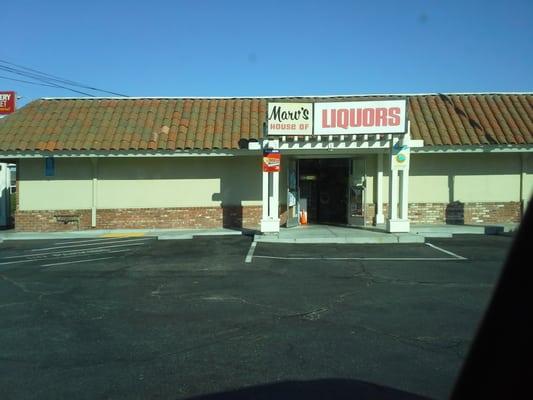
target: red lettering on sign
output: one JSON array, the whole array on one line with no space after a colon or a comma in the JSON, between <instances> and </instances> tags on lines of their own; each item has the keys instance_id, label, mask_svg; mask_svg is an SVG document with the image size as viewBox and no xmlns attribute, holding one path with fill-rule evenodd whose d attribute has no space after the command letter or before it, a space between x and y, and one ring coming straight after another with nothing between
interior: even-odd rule
<instances>
[{"instance_id":1,"label":"red lettering on sign","mask_svg":"<svg viewBox=\"0 0 533 400\"><path fill-rule=\"evenodd\" d=\"M328 110L323 110L322 113L322 128L331 128L331 126L332 125L328 124Z\"/></svg>"},{"instance_id":2,"label":"red lettering on sign","mask_svg":"<svg viewBox=\"0 0 533 400\"><path fill-rule=\"evenodd\" d=\"M396 107L392 107L394 108L389 108L388 113L389 118L388 121L389 126L398 126L400 123L400 108Z\"/></svg>"},{"instance_id":3,"label":"red lettering on sign","mask_svg":"<svg viewBox=\"0 0 533 400\"><path fill-rule=\"evenodd\" d=\"M340 109L338 110L337 111L337 126L338 126L344 129L347 129L349 122L349 110L347 109Z\"/></svg>"},{"instance_id":4,"label":"red lettering on sign","mask_svg":"<svg viewBox=\"0 0 533 400\"><path fill-rule=\"evenodd\" d=\"M399 107L393 107L391 108L346 108L322 110L322 128L337 128L348 129L348 127L356 128L361 126L368 127L377 127L396 126L400 125L401 111Z\"/></svg>"},{"instance_id":5,"label":"red lettering on sign","mask_svg":"<svg viewBox=\"0 0 533 400\"><path fill-rule=\"evenodd\" d=\"M362 110L363 119L362 117L363 122L363 126L367 127L374 126L374 111L376 111L372 108L366 108Z\"/></svg>"},{"instance_id":6,"label":"red lettering on sign","mask_svg":"<svg viewBox=\"0 0 533 400\"><path fill-rule=\"evenodd\" d=\"M376 126L387 126L387 109L385 108L377 108L376 111L376 115L375 120Z\"/></svg>"}]
</instances>

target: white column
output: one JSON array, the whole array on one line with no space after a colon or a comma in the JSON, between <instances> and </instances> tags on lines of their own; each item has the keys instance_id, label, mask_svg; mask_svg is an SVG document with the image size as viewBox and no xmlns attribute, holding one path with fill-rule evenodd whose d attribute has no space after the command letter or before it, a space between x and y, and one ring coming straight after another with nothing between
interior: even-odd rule
<instances>
[{"instance_id":1,"label":"white column","mask_svg":"<svg viewBox=\"0 0 533 400\"><path fill-rule=\"evenodd\" d=\"M268 219L269 211L269 176L268 172L262 172L262 220L264 220Z\"/></svg>"},{"instance_id":2,"label":"white column","mask_svg":"<svg viewBox=\"0 0 533 400\"><path fill-rule=\"evenodd\" d=\"M408 220L408 190L409 174L409 170L401 170L400 173L400 207L399 205L400 211L400 219L404 220Z\"/></svg>"},{"instance_id":3,"label":"white column","mask_svg":"<svg viewBox=\"0 0 533 400\"><path fill-rule=\"evenodd\" d=\"M398 199L398 171L391 169L389 177L389 193L388 214L389 220L393 220L397 219Z\"/></svg>"},{"instance_id":4,"label":"white column","mask_svg":"<svg viewBox=\"0 0 533 400\"><path fill-rule=\"evenodd\" d=\"M261 233L278 233L280 229L279 208L279 172L263 172L263 196L261 228ZM266 147L274 149L279 149L279 140L267 140L262 144Z\"/></svg>"},{"instance_id":5,"label":"white column","mask_svg":"<svg viewBox=\"0 0 533 400\"><path fill-rule=\"evenodd\" d=\"M376 224L384 224L383 205L383 154L378 152L377 157L377 162L376 185L376 213L375 220Z\"/></svg>"},{"instance_id":6,"label":"white column","mask_svg":"<svg viewBox=\"0 0 533 400\"><path fill-rule=\"evenodd\" d=\"M279 172L271 172L272 181L272 185L271 210L270 214L271 218L278 221L278 229L279 227L279 176Z\"/></svg>"},{"instance_id":7,"label":"white column","mask_svg":"<svg viewBox=\"0 0 533 400\"><path fill-rule=\"evenodd\" d=\"M405 155L407 159L403 165L395 165L393 146L397 143L401 146L405 145L409 146L409 127L408 132L400 139L393 137L390 148L390 160L391 162L389 184L389 217L386 223L386 228L388 232L401 233L410 231L410 226L408 216L408 187L410 155L409 150L405 151ZM398 218L398 206L400 207L400 214ZM400 174L400 181L399 183L398 171Z\"/></svg>"}]
</instances>

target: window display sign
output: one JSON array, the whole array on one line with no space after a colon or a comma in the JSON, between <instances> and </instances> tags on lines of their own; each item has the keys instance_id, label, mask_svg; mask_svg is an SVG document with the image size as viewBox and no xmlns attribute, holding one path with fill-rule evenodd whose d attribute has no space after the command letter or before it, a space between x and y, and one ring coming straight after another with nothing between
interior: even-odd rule
<instances>
[{"instance_id":1,"label":"window display sign","mask_svg":"<svg viewBox=\"0 0 533 400\"><path fill-rule=\"evenodd\" d=\"M269 149L265 149L263 153L263 172L279 172L280 170L281 156L279 150Z\"/></svg>"}]
</instances>

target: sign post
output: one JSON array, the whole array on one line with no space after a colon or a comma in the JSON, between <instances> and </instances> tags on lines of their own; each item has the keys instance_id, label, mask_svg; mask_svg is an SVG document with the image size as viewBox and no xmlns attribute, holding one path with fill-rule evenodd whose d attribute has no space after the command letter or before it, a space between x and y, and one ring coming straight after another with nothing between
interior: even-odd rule
<instances>
[{"instance_id":1,"label":"sign post","mask_svg":"<svg viewBox=\"0 0 533 400\"><path fill-rule=\"evenodd\" d=\"M263 185L262 208L261 233L278 233L280 228L279 209L279 175L281 159L279 149L279 140L265 140L263 143L263 156L262 171Z\"/></svg>"}]
</instances>

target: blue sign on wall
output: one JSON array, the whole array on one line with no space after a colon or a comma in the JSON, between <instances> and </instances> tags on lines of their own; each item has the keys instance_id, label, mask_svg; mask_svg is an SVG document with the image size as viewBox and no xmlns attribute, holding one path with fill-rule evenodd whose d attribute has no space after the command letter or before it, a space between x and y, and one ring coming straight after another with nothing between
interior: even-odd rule
<instances>
[{"instance_id":1,"label":"blue sign on wall","mask_svg":"<svg viewBox=\"0 0 533 400\"><path fill-rule=\"evenodd\" d=\"M53 157L48 157L46 158L45 159L45 176L50 177L55 175L55 161Z\"/></svg>"}]
</instances>

